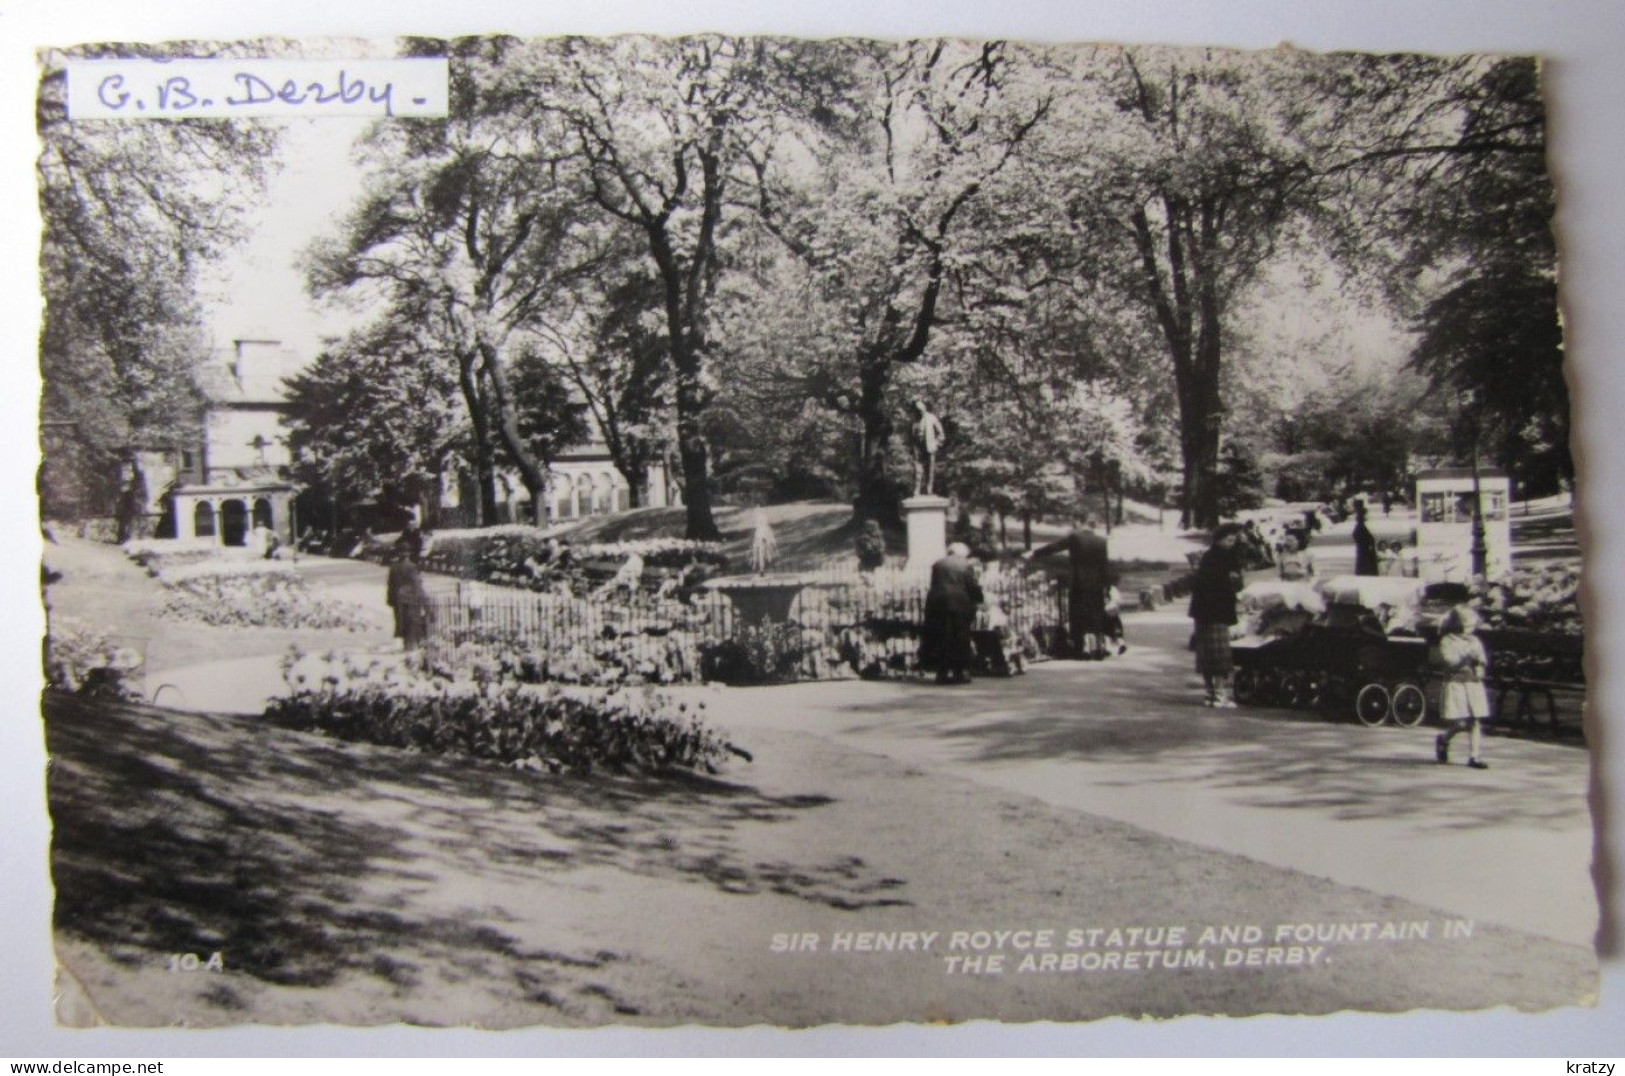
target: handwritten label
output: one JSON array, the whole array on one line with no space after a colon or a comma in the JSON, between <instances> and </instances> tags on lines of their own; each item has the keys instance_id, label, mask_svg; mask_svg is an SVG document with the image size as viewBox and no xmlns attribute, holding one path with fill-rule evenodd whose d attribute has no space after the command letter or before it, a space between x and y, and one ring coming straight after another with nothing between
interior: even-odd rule
<instances>
[{"instance_id":1,"label":"handwritten label","mask_svg":"<svg viewBox=\"0 0 1625 1076\"><path fill-rule=\"evenodd\" d=\"M105 60L68 62L68 111L71 120L119 120L256 117L267 118L320 117L437 117L448 113L448 72L445 58L314 61L257 59Z\"/></svg>"}]
</instances>

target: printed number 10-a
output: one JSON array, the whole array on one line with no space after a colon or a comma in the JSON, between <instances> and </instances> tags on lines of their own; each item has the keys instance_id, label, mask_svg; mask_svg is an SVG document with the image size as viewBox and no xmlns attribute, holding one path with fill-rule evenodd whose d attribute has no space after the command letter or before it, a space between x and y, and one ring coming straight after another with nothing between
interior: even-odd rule
<instances>
[{"instance_id":1,"label":"printed number 10-a","mask_svg":"<svg viewBox=\"0 0 1625 1076\"><path fill-rule=\"evenodd\" d=\"M173 972L195 972L200 971L223 972L224 966L222 953L217 951L210 954L206 961L196 953L172 954L168 955L168 971Z\"/></svg>"}]
</instances>

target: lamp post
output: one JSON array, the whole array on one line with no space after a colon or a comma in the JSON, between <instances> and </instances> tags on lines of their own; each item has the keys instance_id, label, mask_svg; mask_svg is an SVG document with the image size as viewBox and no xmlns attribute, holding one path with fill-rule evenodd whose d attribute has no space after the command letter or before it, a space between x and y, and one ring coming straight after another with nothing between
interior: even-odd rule
<instances>
[{"instance_id":1,"label":"lamp post","mask_svg":"<svg viewBox=\"0 0 1625 1076\"><path fill-rule=\"evenodd\" d=\"M1483 516L1479 461L1480 425L1476 408L1476 395L1471 389L1462 393L1463 406L1467 411L1470 428L1470 463L1472 482L1472 517L1470 554L1472 575L1477 578L1487 578L1487 542Z\"/></svg>"}]
</instances>

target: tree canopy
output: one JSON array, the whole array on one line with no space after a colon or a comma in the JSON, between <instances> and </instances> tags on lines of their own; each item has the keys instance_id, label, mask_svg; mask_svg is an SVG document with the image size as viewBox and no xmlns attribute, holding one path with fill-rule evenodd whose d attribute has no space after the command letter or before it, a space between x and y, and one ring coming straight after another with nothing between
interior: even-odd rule
<instances>
[{"instance_id":1,"label":"tree canopy","mask_svg":"<svg viewBox=\"0 0 1625 1076\"><path fill-rule=\"evenodd\" d=\"M327 484L411 498L447 452L474 471L480 520L494 520L496 476L514 472L542 513L550 458L574 437L600 436L640 503L650 463L676 463L691 537L715 537L712 497L846 497L857 520L891 518L907 489L906 414L920 398L945 420L940 486L966 503L1027 519L1088 506L1111 520L1127 494L1176 499L1187 524L1205 527L1259 491L1309 496L1396 489L1419 460L1453 451L1442 425L1537 489L1572 478L1538 66L1527 59L1024 45L995 41L813 42L709 34L677 38L408 40L404 52L449 58L451 117L380 122L363 145L370 183L342 226L310 250L310 288L375 308L376 322L330 351L302 385L342 397L376 376L382 396L363 409L308 408L340 424L388 426L401 394L459 404L389 457L347 452L307 423L300 442ZM184 424L195 267L234 235L223 186L256 178L270 140L245 125L118 125L102 133L62 130L49 75L42 93L42 193L47 209L47 405L106 465ZM72 380L95 379L106 391L69 399ZM206 181L201 168L231 152L233 166ZM391 374L381 356L433 369Z\"/></svg>"},{"instance_id":2,"label":"tree canopy","mask_svg":"<svg viewBox=\"0 0 1625 1076\"><path fill-rule=\"evenodd\" d=\"M139 452L189 445L197 435L200 399L193 375L207 354L196 295L200 270L241 238L246 193L261 185L276 145L273 131L252 123L203 120L74 124L67 117L65 60L101 56L107 49L89 46L45 56L35 113L42 148L37 165L42 219L40 279L46 302L39 355L44 389L40 413L48 447L42 486L46 514L117 514L126 537L146 499ZM217 51L203 46L188 55Z\"/></svg>"}]
</instances>

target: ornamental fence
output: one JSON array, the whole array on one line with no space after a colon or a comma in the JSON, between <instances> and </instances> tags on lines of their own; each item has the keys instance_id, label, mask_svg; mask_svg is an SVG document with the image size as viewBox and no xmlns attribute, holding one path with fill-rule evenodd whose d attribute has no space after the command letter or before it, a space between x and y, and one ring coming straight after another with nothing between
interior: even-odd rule
<instances>
[{"instance_id":1,"label":"ornamental fence","mask_svg":"<svg viewBox=\"0 0 1625 1076\"><path fill-rule=\"evenodd\" d=\"M913 675L920 671L917 658L926 594L925 580L918 575L888 569L866 574L853 569L794 575L731 579L714 586L604 589L578 596L567 589L533 591L462 580L431 579L425 652L430 667L439 673L581 683L677 683L713 680L738 684ZM1065 599L1056 581L1044 576L1001 573L983 581L985 601L977 620L975 636L982 672L1007 673L1048 656L1064 644Z\"/></svg>"}]
</instances>

